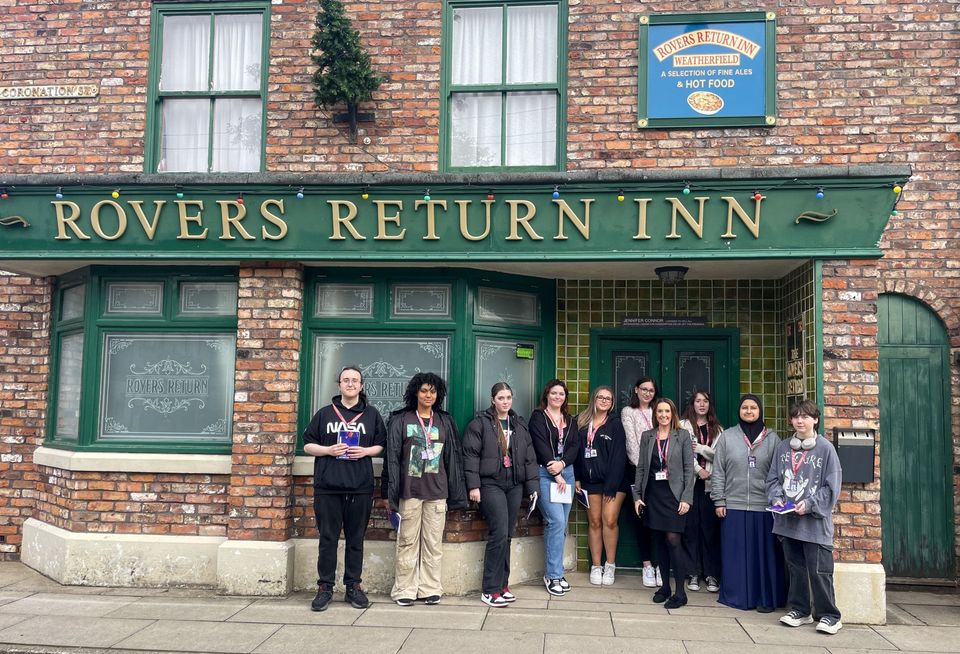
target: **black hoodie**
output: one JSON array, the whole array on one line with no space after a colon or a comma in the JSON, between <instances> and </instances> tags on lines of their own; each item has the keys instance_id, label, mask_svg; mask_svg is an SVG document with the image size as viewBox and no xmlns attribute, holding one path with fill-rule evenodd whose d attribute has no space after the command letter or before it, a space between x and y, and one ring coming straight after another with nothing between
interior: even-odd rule
<instances>
[{"instance_id":1,"label":"black hoodie","mask_svg":"<svg viewBox=\"0 0 960 654\"><path fill-rule=\"evenodd\" d=\"M343 407L339 394L332 399L332 404L324 406L315 414L303 434L303 444L314 443L325 447L337 444L339 431L345 427L334 409L334 404L348 423L348 429L360 431L360 447L386 446L386 429L383 419L375 407L366 404L361 400L351 408ZM373 464L370 456L357 460L345 460L330 456L317 456L314 465L314 482L315 494L336 494L341 493L360 494L373 493L374 485ZM354 420L362 412L359 424Z\"/></svg>"}]
</instances>

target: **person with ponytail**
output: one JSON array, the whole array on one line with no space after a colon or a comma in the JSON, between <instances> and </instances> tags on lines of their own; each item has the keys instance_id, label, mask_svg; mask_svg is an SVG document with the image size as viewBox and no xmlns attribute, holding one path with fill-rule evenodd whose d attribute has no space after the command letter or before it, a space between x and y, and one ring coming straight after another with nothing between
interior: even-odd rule
<instances>
[{"instance_id":1,"label":"person with ponytail","mask_svg":"<svg viewBox=\"0 0 960 654\"><path fill-rule=\"evenodd\" d=\"M841 490L842 472L838 456L832 444L817 433L821 413L813 401L804 400L790 408L790 418L795 432L792 438L779 443L766 482L769 501L773 509L773 533L781 537L789 578L787 602L788 613L780 618L781 623L795 628L818 620L816 631L834 635L842 628L841 615L836 603L833 581L833 525L832 514ZM811 614L811 589L813 605Z\"/></svg>"},{"instance_id":2,"label":"person with ponytail","mask_svg":"<svg viewBox=\"0 0 960 654\"><path fill-rule=\"evenodd\" d=\"M513 399L512 388L505 382L498 382L491 388L491 406L477 414L467 426L463 437L464 473L469 499L479 504L480 510L488 524L488 529L483 568L481 602L495 608L505 607L517 599L508 588L512 540L523 495L535 502L539 486L539 474L534 451L526 420L512 409Z\"/></svg>"},{"instance_id":3,"label":"person with ponytail","mask_svg":"<svg viewBox=\"0 0 960 654\"><path fill-rule=\"evenodd\" d=\"M714 448L714 459L711 477L711 494L716 514L721 520L721 558L722 576L718 601L734 608L769 613L785 602L785 577L782 550L773 535L773 516L766 510L768 505L766 481L779 440L776 432L765 427L761 399L755 395L747 394L740 399L738 424L722 432Z\"/></svg>"},{"instance_id":4,"label":"person with ponytail","mask_svg":"<svg viewBox=\"0 0 960 654\"><path fill-rule=\"evenodd\" d=\"M338 374L339 394L315 414L303 434L304 452L314 457L314 508L319 539L318 568L318 591L311 605L313 611L324 611L330 603L336 575L338 540L342 528L345 540L344 572L345 600L357 609L366 609L370 602L361 587L361 577L365 534L371 513L374 487L374 472L371 458L381 454L386 444L386 430L383 419L375 407L369 405L363 389L363 375L358 367L346 366Z\"/></svg>"}]
</instances>

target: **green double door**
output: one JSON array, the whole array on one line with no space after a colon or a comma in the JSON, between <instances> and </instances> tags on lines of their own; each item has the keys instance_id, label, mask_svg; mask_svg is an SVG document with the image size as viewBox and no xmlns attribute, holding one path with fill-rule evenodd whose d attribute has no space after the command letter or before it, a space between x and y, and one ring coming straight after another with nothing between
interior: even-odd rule
<instances>
[{"instance_id":1,"label":"green double door","mask_svg":"<svg viewBox=\"0 0 960 654\"><path fill-rule=\"evenodd\" d=\"M697 329L685 328L673 330L656 329L644 330L598 330L591 335L591 388L602 384L614 387L618 412L629 405L637 380L649 376L656 380L660 396L672 399L681 412L695 391L709 390L721 422L730 425L739 388L739 339L737 329ZM636 536L636 520L629 497L621 513L617 561L618 567L640 567L641 563Z\"/></svg>"}]
</instances>

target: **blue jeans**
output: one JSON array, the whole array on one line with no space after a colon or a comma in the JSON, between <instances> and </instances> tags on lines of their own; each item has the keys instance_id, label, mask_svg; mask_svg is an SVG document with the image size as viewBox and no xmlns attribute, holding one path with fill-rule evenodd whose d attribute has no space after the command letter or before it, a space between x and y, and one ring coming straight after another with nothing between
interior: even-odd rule
<instances>
[{"instance_id":1,"label":"blue jeans","mask_svg":"<svg viewBox=\"0 0 960 654\"><path fill-rule=\"evenodd\" d=\"M545 576L550 579L557 579L564 576L563 559L567 523L572 504L553 503L549 501L550 495L550 484L554 482L554 477L549 474L544 467L539 466L540 484L538 507L545 521L544 534L545 566ZM571 466L567 466L562 473L565 482L572 487L574 483L574 472Z\"/></svg>"}]
</instances>

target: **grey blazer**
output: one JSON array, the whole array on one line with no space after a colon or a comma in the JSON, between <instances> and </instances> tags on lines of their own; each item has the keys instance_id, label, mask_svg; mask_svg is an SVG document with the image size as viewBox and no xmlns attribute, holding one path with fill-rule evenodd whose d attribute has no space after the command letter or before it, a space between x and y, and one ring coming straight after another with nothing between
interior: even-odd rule
<instances>
[{"instance_id":1,"label":"grey blazer","mask_svg":"<svg viewBox=\"0 0 960 654\"><path fill-rule=\"evenodd\" d=\"M685 430L681 429L672 431L668 438L669 446L667 457L668 480L670 488L677 501L692 505L695 479L693 451L691 445L691 434ZM641 435L639 456L636 472L635 487L642 500L645 492L650 469L650 464L657 436L656 430L648 430Z\"/></svg>"}]
</instances>

